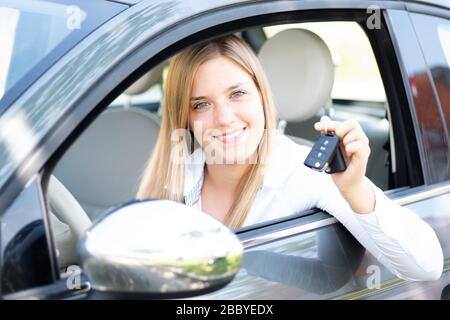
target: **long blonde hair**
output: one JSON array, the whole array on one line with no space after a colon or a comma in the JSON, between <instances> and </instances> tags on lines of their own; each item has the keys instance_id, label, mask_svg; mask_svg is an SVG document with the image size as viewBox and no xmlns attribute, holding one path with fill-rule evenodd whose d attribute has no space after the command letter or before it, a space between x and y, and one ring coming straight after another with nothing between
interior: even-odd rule
<instances>
[{"instance_id":1,"label":"long blonde hair","mask_svg":"<svg viewBox=\"0 0 450 320\"><path fill-rule=\"evenodd\" d=\"M233 228L241 227L252 206L255 196L262 185L265 165L272 147L272 137L276 129L276 118L274 106L267 79L257 58L250 47L236 35L228 35L186 49L174 56L171 60L164 90L162 121L158 139L142 178L137 195L138 199L149 198L168 199L184 203L183 193L184 189L185 160L191 155L186 137L182 136L173 142L170 135L177 129L188 129L189 117L190 97L196 72L202 63L217 56L225 56L246 70L253 80L260 93L265 120L265 131L259 145L256 164L252 164L246 174L242 177L238 187L239 196L230 209L224 223ZM173 161L173 152L175 152L180 161Z\"/></svg>"}]
</instances>

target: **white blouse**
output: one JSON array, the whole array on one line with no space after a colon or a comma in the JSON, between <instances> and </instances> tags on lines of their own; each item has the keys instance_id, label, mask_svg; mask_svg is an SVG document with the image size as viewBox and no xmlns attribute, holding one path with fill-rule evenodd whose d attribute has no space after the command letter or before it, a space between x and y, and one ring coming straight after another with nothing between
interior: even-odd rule
<instances>
[{"instance_id":1,"label":"white blouse","mask_svg":"<svg viewBox=\"0 0 450 320\"><path fill-rule=\"evenodd\" d=\"M319 208L329 213L341 222L366 249L394 274L398 277L407 280L435 280L440 277L443 269L443 254L441 246L434 230L413 211L399 205L391 200L367 178L365 178L374 190L376 199L375 209L372 213L360 214L354 212L341 194L330 175L307 168L303 163L311 148L299 145L283 135L277 135L274 146L264 178L263 185L257 194L252 207L244 222L243 227L289 215L313 208ZM203 182L203 173L205 162L205 157L202 149L198 148L190 157L185 169L185 176L184 193L186 205L198 207L201 211L201 203L200 194Z\"/></svg>"}]
</instances>

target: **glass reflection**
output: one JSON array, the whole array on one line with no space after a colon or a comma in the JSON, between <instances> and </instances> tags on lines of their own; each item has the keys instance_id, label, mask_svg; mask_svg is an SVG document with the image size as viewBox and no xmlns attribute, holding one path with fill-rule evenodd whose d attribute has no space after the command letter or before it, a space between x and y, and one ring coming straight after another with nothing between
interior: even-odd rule
<instances>
[{"instance_id":1,"label":"glass reflection","mask_svg":"<svg viewBox=\"0 0 450 320\"><path fill-rule=\"evenodd\" d=\"M360 279L361 275L366 276L365 267L362 263L366 251L341 224L336 224L328 227L256 247L245 252L243 263L240 271L234 280L224 289L211 294L198 297L202 299L320 299L341 295L366 285Z\"/></svg>"}]
</instances>

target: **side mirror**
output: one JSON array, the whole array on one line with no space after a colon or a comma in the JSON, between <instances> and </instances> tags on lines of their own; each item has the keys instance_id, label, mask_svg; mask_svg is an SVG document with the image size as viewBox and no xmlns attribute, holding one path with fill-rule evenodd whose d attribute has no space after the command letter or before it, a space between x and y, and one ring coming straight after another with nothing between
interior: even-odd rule
<instances>
[{"instance_id":1,"label":"side mirror","mask_svg":"<svg viewBox=\"0 0 450 320\"><path fill-rule=\"evenodd\" d=\"M233 232L214 218L195 209L173 201L149 199L130 203L115 209L89 229L79 242L80 261L93 289L98 293L106 297L157 298L182 298L212 292L225 286L233 279L240 267L244 248Z\"/></svg>"}]
</instances>

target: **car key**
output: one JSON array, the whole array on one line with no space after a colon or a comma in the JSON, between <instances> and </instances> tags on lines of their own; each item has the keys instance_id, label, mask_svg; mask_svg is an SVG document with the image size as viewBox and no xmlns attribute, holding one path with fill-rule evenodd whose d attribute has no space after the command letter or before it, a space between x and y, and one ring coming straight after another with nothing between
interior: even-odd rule
<instances>
[{"instance_id":1,"label":"car key","mask_svg":"<svg viewBox=\"0 0 450 320\"><path fill-rule=\"evenodd\" d=\"M339 146L340 139L336 134L332 133L327 133L319 136L318 140L316 141L307 157L304 162L305 165L310 168L317 171L324 171L329 174L346 170L346 165L345 160Z\"/></svg>"}]
</instances>

